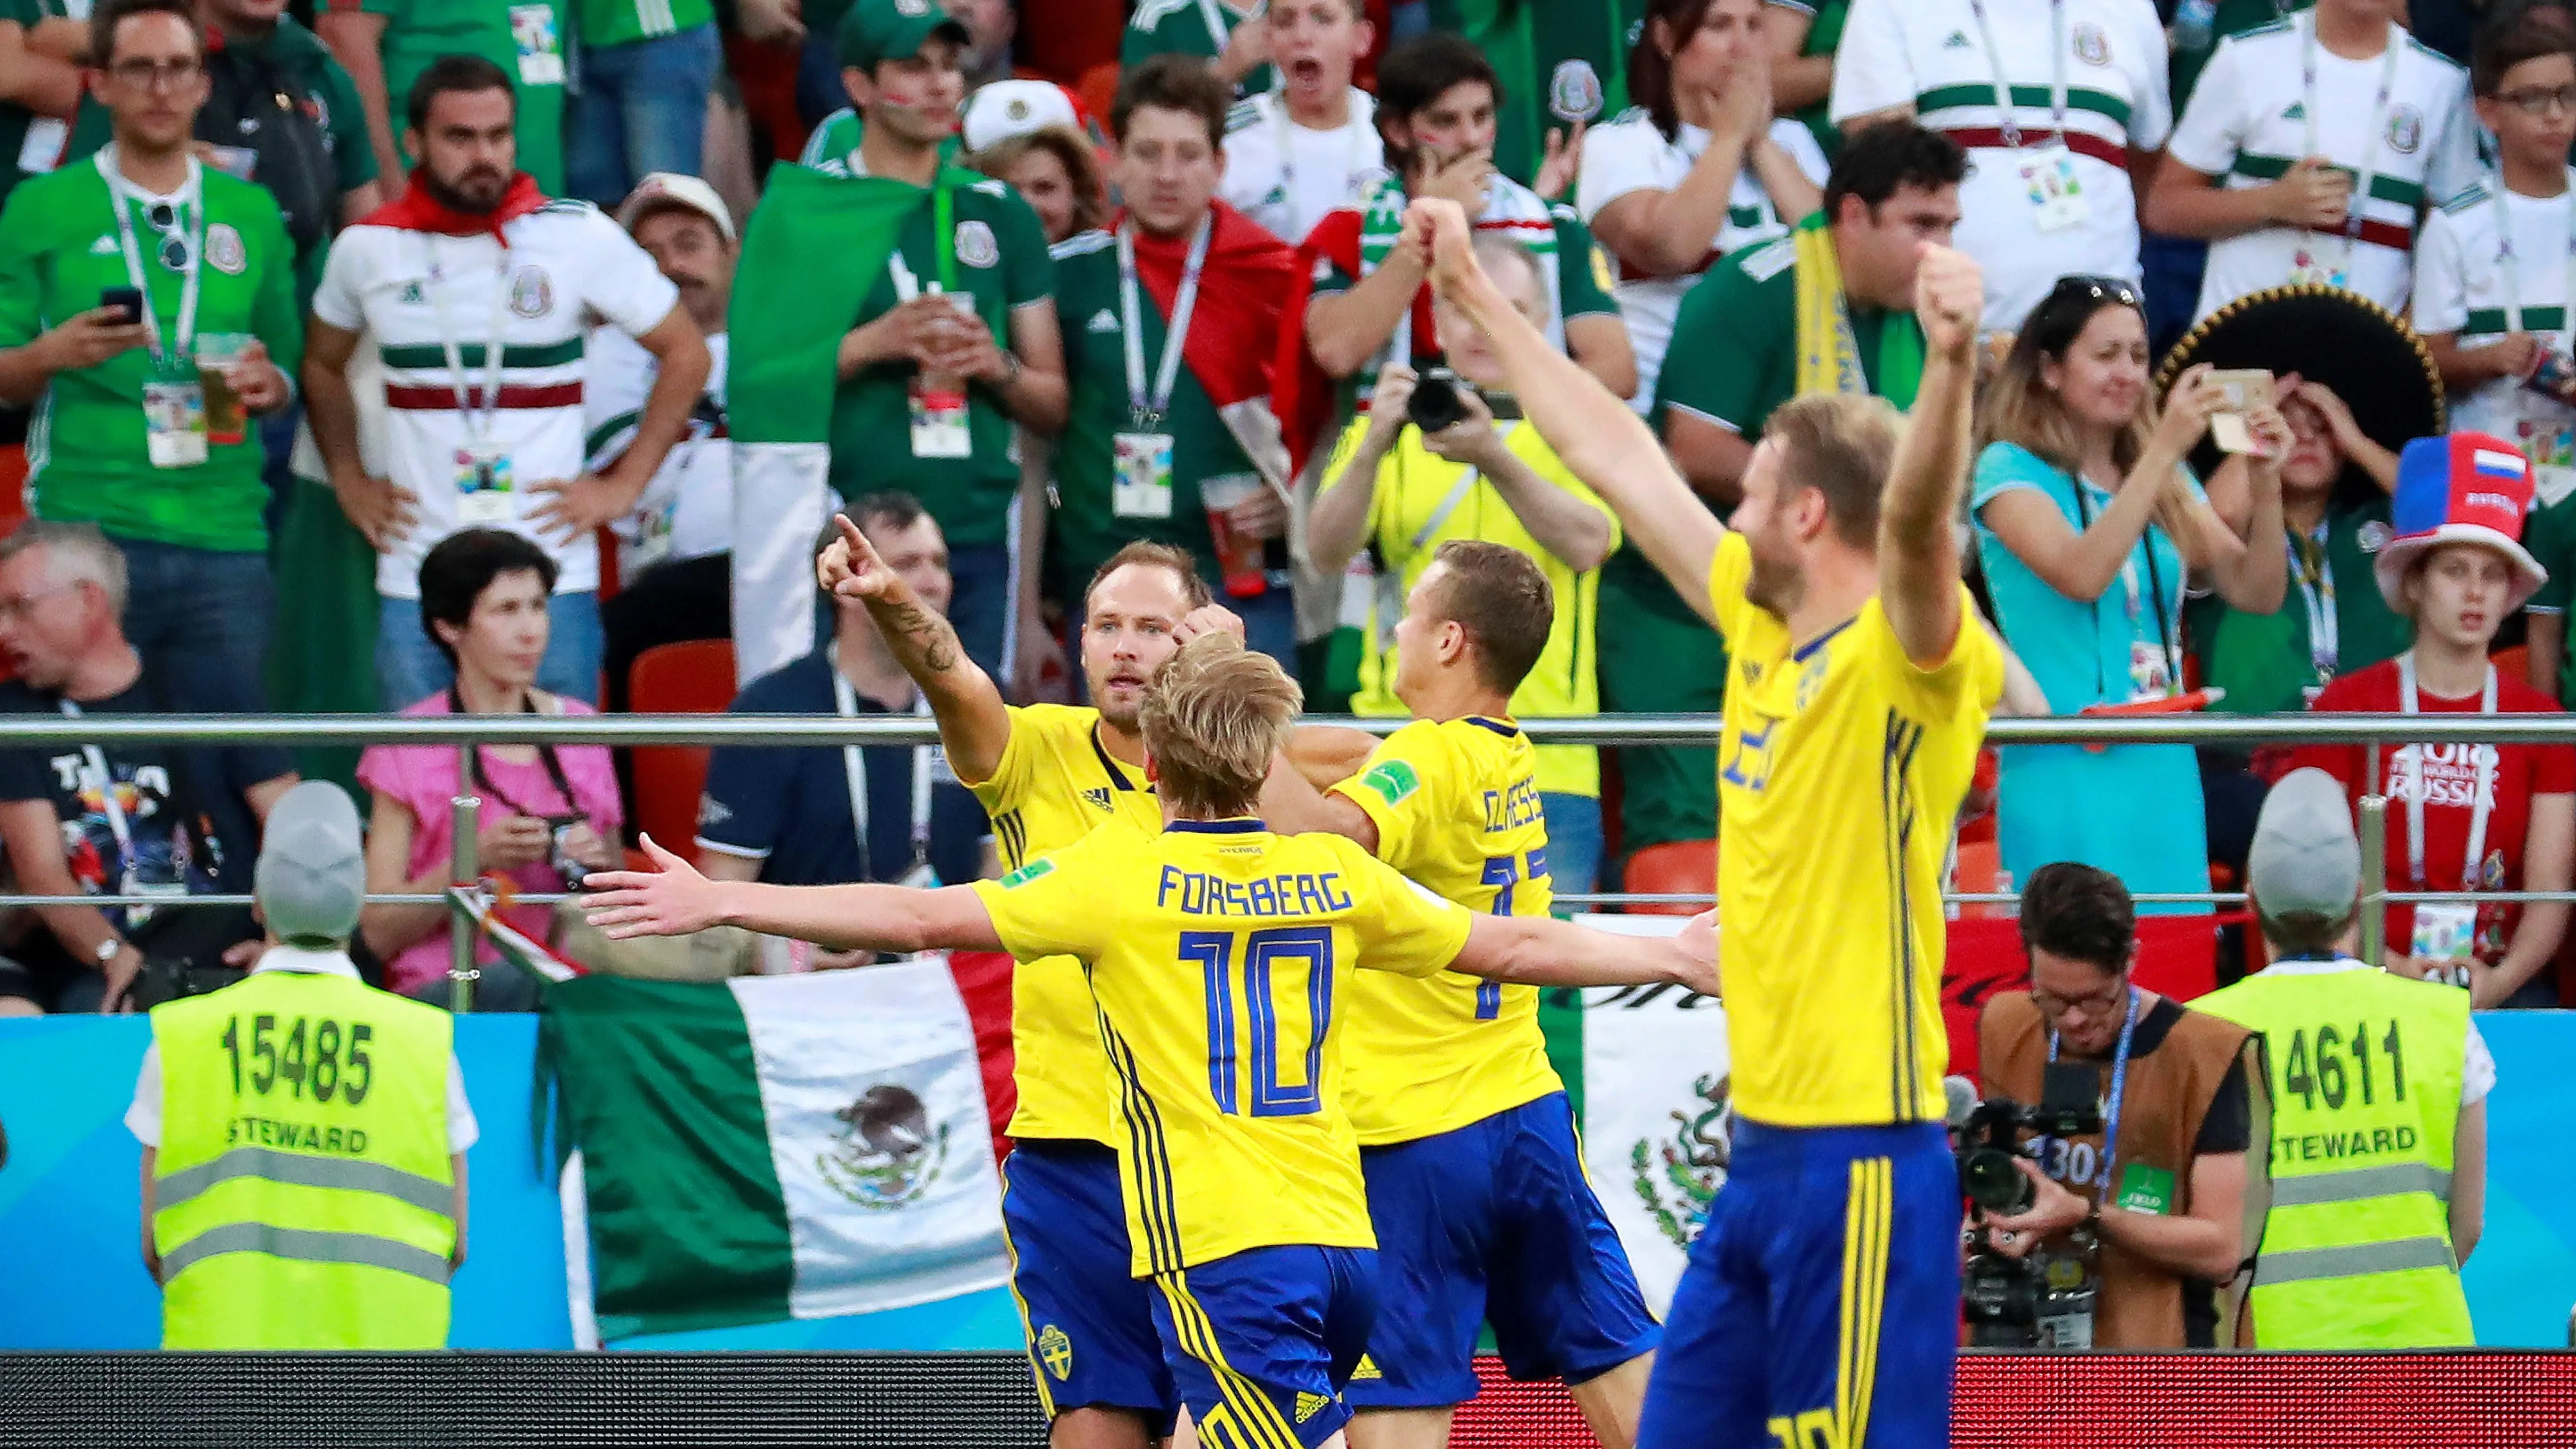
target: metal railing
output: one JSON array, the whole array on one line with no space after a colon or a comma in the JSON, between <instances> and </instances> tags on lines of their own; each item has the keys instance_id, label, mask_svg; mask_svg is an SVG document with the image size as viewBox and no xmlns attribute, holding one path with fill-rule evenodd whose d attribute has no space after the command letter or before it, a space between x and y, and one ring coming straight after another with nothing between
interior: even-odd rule
<instances>
[{"instance_id":1,"label":"metal railing","mask_svg":"<svg viewBox=\"0 0 2576 1449\"><path fill-rule=\"evenodd\" d=\"M540 716L158 715L0 717L0 750L130 742L286 746L448 745L458 748L460 793L452 798L455 887L445 894L370 894L369 904L444 904L451 911L451 980L455 1010L471 1008L479 927L465 892L475 881L480 799L461 790L474 775L464 754L477 744L528 744L623 746L903 746L939 743L935 721L911 716L856 717L725 714ZM2362 958L2376 961L2382 944L2383 907L2391 904L2576 902L2576 892L2385 891L2386 811L2376 746L2421 740L2477 745L2576 744L2576 716L2554 715L2409 716L2400 714L2170 715L1992 719L1985 742L2000 746L2059 745L2102 747L2166 744L2234 746L2340 744L2366 745L2358 828L2363 860ZM1521 719L1524 732L1537 744L1716 746L1719 716L1658 714ZM1559 904L1593 907L1712 904L1713 893L1592 893L1557 895ZM61 904L170 906L180 903L158 896L0 894L0 908ZM2242 906L2243 892L2138 893L2137 903ZM1392 717L1314 717L1305 721L1386 736L1408 721ZM2020 899L2014 891L1944 893L1948 904L2009 904ZM189 896L188 905L248 905L248 895ZM516 903L551 905L567 894L514 894Z\"/></svg>"}]
</instances>

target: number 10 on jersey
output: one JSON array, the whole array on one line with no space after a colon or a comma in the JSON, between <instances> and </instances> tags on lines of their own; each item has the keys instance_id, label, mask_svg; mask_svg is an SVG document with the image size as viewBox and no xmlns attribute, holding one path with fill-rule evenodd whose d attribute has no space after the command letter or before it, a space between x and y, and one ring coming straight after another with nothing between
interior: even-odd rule
<instances>
[{"instance_id":1,"label":"number 10 on jersey","mask_svg":"<svg viewBox=\"0 0 2576 1449\"><path fill-rule=\"evenodd\" d=\"M1305 1115L1320 1111L1320 1061L1332 1007L1333 942L1329 926L1260 929L1246 932L1194 931L1180 933L1177 958L1202 967L1209 1043L1209 1084L1220 1111L1241 1115L1260 1117Z\"/></svg>"}]
</instances>

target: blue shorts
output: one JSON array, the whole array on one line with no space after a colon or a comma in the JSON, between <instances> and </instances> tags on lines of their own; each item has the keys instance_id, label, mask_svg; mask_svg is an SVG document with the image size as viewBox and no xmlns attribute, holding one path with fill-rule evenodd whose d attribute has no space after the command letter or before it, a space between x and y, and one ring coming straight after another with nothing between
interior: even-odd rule
<instances>
[{"instance_id":1,"label":"blue shorts","mask_svg":"<svg viewBox=\"0 0 2576 1449\"><path fill-rule=\"evenodd\" d=\"M1129 1237L1121 1201L1118 1160L1113 1148L1085 1142L1023 1141L1004 1163L1003 1218L1013 1265L1012 1282L1040 1395L1048 1417L1089 1405L1134 1410L1166 1425L1175 1397L1156 1328L1153 1285L1134 1276Z\"/></svg>"},{"instance_id":2,"label":"blue shorts","mask_svg":"<svg viewBox=\"0 0 2576 1449\"><path fill-rule=\"evenodd\" d=\"M1376 1252L1367 1249L1285 1246L1250 1250L1156 1277L1155 1320L1163 1336L1170 1372L1205 1449L1316 1449L1343 1427L1352 1413L1338 1392L1364 1355L1376 1309Z\"/></svg>"},{"instance_id":3,"label":"blue shorts","mask_svg":"<svg viewBox=\"0 0 2576 1449\"><path fill-rule=\"evenodd\" d=\"M1960 1332L1960 1197L1953 1159L1940 1124L1792 1130L1739 1121L1734 1128L1731 1165L1679 1283L1645 1402L1636 1449L1771 1449L1778 1445L1862 1445L1875 1449L1947 1449L1954 1359Z\"/></svg>"},{"instance_id":4,"label":"blue shorts","mask_svg":"<svg viewBox=\"0 0 2576 1449\"><path fill-rule=\"evenodd\" d=\"M1506 1369L1516 1379L1556 1379L1579 1384L1655 1348L1661 1333L1642 1296L1624 1251L1586 1176L1569 1105L1561 1091L1434 1137L1362 1150L1361 1158L1380 1255L1381 1313L1347 1397L1358 1408L1436 1407L1475 1398L1479 1384L1473 1362L1480 1324L1490 1322Z\"/></svg>"}]
</instances>

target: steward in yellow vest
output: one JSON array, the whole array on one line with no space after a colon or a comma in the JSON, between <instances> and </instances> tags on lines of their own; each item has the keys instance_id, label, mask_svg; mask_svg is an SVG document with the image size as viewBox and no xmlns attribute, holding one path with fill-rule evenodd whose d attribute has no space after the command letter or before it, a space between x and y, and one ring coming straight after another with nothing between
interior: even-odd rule
<instances>
[{"instance_id":1,"label":"steward in yellow vest","mask_svg":"<svg viewBox=\"0 0 2576 1449\"><path fill-rule=\"evenodd\" d=\"M463 1257L465 1151L477 1133L453 1058L448 1014L363 985L345 951L364 893L363 851L355 808L335 785L303 782L272 809L254 882L269 941L253 972L239 985L157 1007L128 1125L143 1142L144 1259L163 1287L165 1349L392 1349L445 1347L449 1318L449 1279Z\"/></svg>"},{"instance_id":2,"label":"steward in yellow vest","mask_svg":"<svg viewBox=\"0 0 2576 1449\"><path fill-rule=\"evenodd\" d=\"M2271 1208L2255 1267L2250 1303L2254 1346L2265 1349L2399 1349L2473 1345L2475 1338L2458 1272L2482 1226L2486 1096L2495 1067L2470 1018L2468 994L2455 986L2394 976L2344 954L2356 915L2361 866L2342 787L2321 770L2295 771L2275 787L2264 806L2249 864L2249 889L2275 964L2195 1005L2264 1034L2271 1086Z\"/></svg>"}]
</instances>

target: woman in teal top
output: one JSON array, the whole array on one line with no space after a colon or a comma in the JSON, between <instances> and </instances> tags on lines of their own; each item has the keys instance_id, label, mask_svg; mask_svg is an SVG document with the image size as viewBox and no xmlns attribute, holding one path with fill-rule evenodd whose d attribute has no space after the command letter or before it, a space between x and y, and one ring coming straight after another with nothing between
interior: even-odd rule
<instances>
[{"instance_id":1,"label":"woman in teal top","mask_svg":"<svg viewBox=\"0 0 2576 1449\"><path fill-rule=\"evenodd\" d=\"M1972 498L1978 553L2004 639L2030 670L2056 716L2179 694L2185 641L2180 612L2186 588L2212 590L2237 607L2265 612L2279 607L2286 587L2278 463L2250 456L2230 460L2211 483L2249 521L2245 538L2227 526L2183 461L2220 409L2219 388L2197 367L2178 381L2160 418L2149 386L2146 324L2133 286L2111 278L2065 277L2025 323L1982 404ZM2088 747L2021 747L2003 751L1998 810L2002 864L2018 881L2050 861L2073 860L2115 873L2133 893L2198 892L2209 888L2199 769L2189 745ZM2248 429L2277 459L2289 435L2275 408L2251 411ZM2203 913L2207 906L2141 906L2146 911Z\"/></svg>"}]
</instances>

